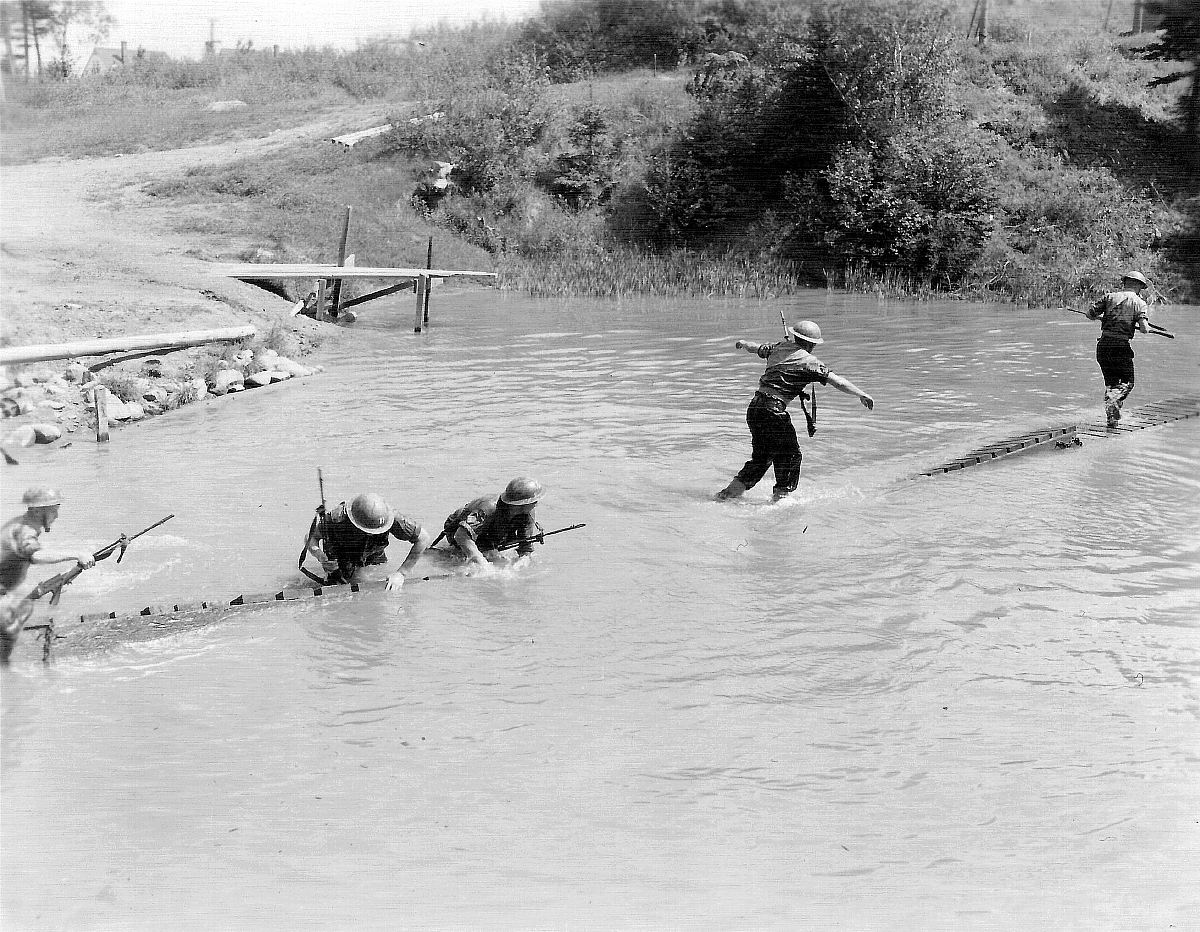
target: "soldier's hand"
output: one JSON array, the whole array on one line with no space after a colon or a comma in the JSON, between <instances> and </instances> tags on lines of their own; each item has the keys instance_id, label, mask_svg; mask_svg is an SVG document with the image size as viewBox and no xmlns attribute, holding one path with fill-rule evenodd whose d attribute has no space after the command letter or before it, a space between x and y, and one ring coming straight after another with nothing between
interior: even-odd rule
<instances>
[{"instance_id":1,"label":"soldier's hand","mask_svg":"<svg viewBox=\"0 0 1200 932\"><path fill-rule=\"evenodd\" d=\"M402 572L396 572L387 578L385 585L385 589L389 591L397 591L403 588L405 577Z\"/></svg>"},{"instance_id":2,"label":"soldier's hand","mask_svg":"<svg viewBox=\"0 0 1200 932\"><path fill-rule=\"evenodd\" d=\"M95 565L95 560L90 552L74 556L74 558L80 566L84 569L90 568Z\"/></svg>"},{"instance_id":3,"label":"soldier's hand","mask_svg":"<svg viewBox=\"0 0 1200 932\"><path fill-rule=\"evenodd\" d=\"M860 399L863 406L869 410L873 410L874 402L872 398L867 394Z\"/></svg>"},{"instance_id":4,"label":"soldier's hand","mask_svg":"<svg viewBox=\"0 0 1200 932\"><path fill-rule=\"evenodd\" d=\"M735 344L735 348L740 350L745 348L747 344L742 340L738 340Z\"/></svg>"}]
</instances>

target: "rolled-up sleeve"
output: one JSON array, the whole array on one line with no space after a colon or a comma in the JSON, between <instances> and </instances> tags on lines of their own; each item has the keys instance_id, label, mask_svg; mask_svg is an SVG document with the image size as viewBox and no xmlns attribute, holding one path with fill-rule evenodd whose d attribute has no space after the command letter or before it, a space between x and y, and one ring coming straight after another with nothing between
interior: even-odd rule
<instances>
[{"instance_id":1,"label":"rolled-up sleeve","mask_svg":"<svg viewBox=\"0 0 1200 932\"><path fill-rule=\"evenodd\" d=\"M403 515L397 515L394 519L390 531L391 535L396 538L411 543L415 543L423 530L422 526Z\"/></svg>"}]
</instances>

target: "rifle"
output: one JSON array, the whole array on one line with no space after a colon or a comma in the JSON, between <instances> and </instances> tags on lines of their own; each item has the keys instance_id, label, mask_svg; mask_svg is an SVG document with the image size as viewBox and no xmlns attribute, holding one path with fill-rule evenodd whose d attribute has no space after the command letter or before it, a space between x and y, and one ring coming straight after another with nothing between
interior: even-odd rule
<instances>
[{"instance_id":1,"label":"rifle","mask_svg":"<svg viewBox=\"0 0 1200 932\"><path fill-rule=\"evenodd\" d=\"M810 395L803 392L799 395L801 409L805 418L808 437L814 436L816 432L817 407L816 390L816 384L814 383L809 387ZM779 312L786 340L790 340L792 335L781 307ZM811 411L809 406L811 403Z\"/></svg>"},{"instance_id":2,"label":"rifle","mask_svg":"<svg viewBox=\"0 0 1200 932\"><path fill-rule=\"evenodd\" d=\"M325 585L326 581L325 577L319 577L307 569L304 564L309 552L308 547L309 541L318 528L319 523L326 513L326 505L322 469L318 467L318 476L320 503L305 538L298 561L298 569L308 577L319 584Z\"/></svg>"},{"instance_id":3,"label":"rifle","mask_svg":"<svg viewBox=\"0 0 1200 932\"><path fill-rule=\"evenodd\" d=\"M40 598L48 593L52 593L50 605L57 605L61 596L62 588L75 580L85 569L78 564L71 569L42 581L29 593L28 599L32 601ZM120 563L130 542L172 519L175 515L171 514L131 536L121 535L117 540L93 553L93 561L100 562L119 550L116 563Z\"/></svg>"},{"instance_id":4,"label":"rifle","mask_svg":"<svg viewBox=\"0 0 1200 932\"><path fill-rule=\"evenodd\" d=\"M544 543L544 538L553 535L585 527L586 523L581 523L551 531L539 533L535 536L505 543L495 548L498 551L502 551L516 548L527 542Z\"/></svg>"},{"instance_id":5,"label":"rifle","mask_svg":"<svg viewBox=\"0 0 1200 932\"><path fill-rule=\"evenodd\" d=\"M1175 339L1175 335L1153 322L1147 321L1148 328L1150 333L1171 339ZM1093 319L1084 311L1079 310L1075 308L1063 306L1062 309Z\"/></svg>"}]
</instances>

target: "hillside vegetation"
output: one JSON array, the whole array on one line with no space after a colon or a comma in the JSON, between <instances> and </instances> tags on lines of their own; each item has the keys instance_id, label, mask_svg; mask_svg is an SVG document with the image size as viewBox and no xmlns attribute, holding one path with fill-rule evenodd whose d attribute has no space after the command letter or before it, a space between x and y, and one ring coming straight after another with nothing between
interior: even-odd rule
<instances>
[{"instance_id":1,"label":"hillside vegetation","mask_svg":"<svg viewBox=\"0 0 1200 932\"><path fill-rule=\"evenodd\" d=\"M530 23L441 30L353 51L254 52L199 62L142 61L96 79L13 89L6 106L5 161L176 146L271 129L330 106L377 101L394 130L354 149L299 147L273 160L204 168L149 186L148 193L194 209L180 215L210 231L232 220L275 258L331 260L342 204L355 205L358 263L409 264L422 260L425 236L440 229L439 264L490 253L504 286L542 294L779 294L812 285L1047 304L1072 303L1110 286L1122 266L1142 267L1170 301L1200 300L1200 144L1188 116L1189 80L1158 83L1188 65L1146 56L1150 36L1126 40L1114 30L1129 23L1131 3L1114 3L1107 32L1094 2L994 3L988 42L965 38L972 5L906 0L771 3L766 0L581 0L549 5ZM205 102L235 98L249 106L227 114L203 111ZM428 171L435 160L455 165L442 188ZM1185 13L1195 0L1174 0Z\"/></svg>"}]
</instances>

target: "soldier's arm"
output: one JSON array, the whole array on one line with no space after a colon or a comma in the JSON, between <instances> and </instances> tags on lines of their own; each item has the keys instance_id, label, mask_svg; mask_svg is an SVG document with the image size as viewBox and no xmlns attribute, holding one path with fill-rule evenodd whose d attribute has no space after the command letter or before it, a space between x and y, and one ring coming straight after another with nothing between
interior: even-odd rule
<instances>
[{"instance_id":1,"label":"soldier's arm","mask_svg":"<svg viewBox=\"0 0 1200 932\"><path fill-rule=\"evenodd\" d=\"M405 559L399 567L399 572L406 576L409 575L418 562L421 556L430 545L432 539L429 534L424 528L420 528L416 539L413 543Z\"/></svg>"},{"instance_id":2,"label":"soldier's arm","mask_svg":"<svg viewBox=\"0 0 1200 932\"><path fill-rule=\"evenodd\" d=\"M453 534L453 541L467 557L470 562L482 565L488 565L488 561L478 547L472 535L464 528L460 526Z\"/></svg>"},{"instance_id":3,"label":"soldier's arm","mask_svg":"<svg viewBox=\"0 0 1200 932\"><path fill-rule=\"evenodd\" d=\"M861 390L849 380L834 373L830 372L828 376L826 384L831 386L839 391L852 396L858 397L863 405L863 406L872 411L874 402L871 396Z\"/></svg>"}]
</instances>

